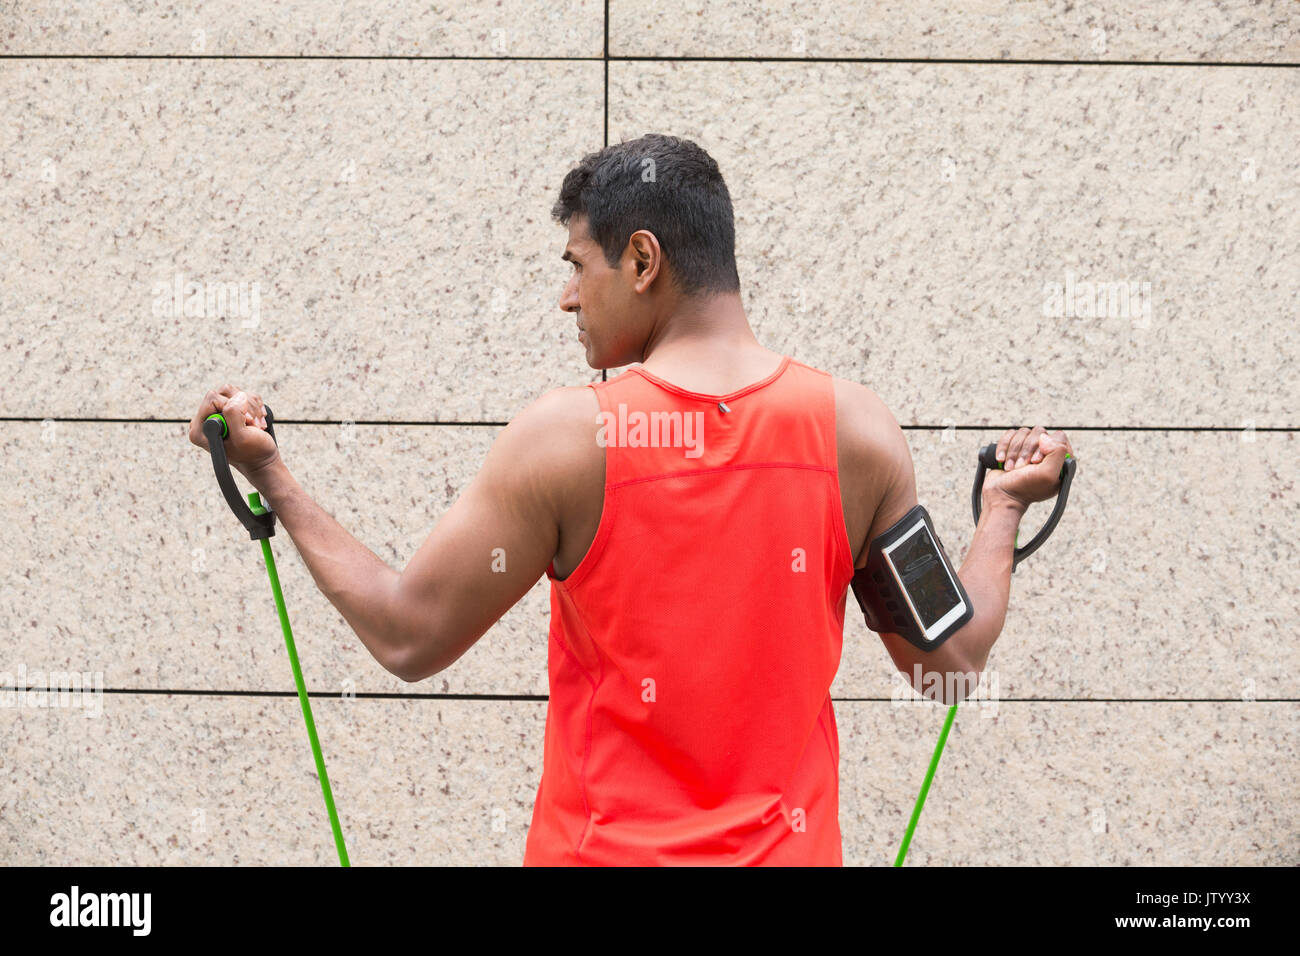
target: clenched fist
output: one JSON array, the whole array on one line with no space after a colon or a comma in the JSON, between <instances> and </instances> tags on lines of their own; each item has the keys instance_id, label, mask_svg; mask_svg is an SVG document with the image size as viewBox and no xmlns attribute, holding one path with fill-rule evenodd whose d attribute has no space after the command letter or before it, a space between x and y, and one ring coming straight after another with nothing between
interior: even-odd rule
<instances>
[{"instance_id":1,"label":"clenched fist","mask_svg":"<svg viewBox=\"0 0 1300 956\"><path fill-rule=\"evenodd\" d=\"M1073 449L1065 433L1059 429L1049 434L1042 426L1007 430L997 442L996 456L1003 464L1002 470L988 470L983 487L983 495L1004 494L1026 509L1033 502L1048 500L1056 495L1060 486L1060 475L1067 454L1073 456Z\"/></svg>"},{"instance_id":2,"label":"clenched fist","mask_svg":"<svg viewBox=\"0 0 1300 956\"><path fill-rule=\"evenodd\" d=\"M253 477L279 460L279 452L275 440L266 431L265 409L260 396L239 390L230 384L208 392L201 402L198 411L190 422L189 433L190 442L209 451L206 437L203 432L203 424L207 417L215 412L221 413L227 424L229 434L225 440L225 449L228 463L256 485Z\"/></svg>"}]
</instances>

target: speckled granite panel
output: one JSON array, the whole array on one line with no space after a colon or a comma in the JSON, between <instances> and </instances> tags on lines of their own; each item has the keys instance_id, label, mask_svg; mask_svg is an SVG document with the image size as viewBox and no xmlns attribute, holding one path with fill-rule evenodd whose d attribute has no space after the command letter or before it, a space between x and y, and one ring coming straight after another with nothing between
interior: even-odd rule
<instances>
[{"instance_id":1,"label":"speckled granite panel","mask_svg":"<svg viewBox=\"0 0 1300 956\"><path fill-rule=\"evenodd\" d=\"M1280 704L1033 703L1004 705L994 717L973 708L960 711L908 857L910 865L1294 865L1300 861L1295 745L1300 709ZM108 695L97 719L71 709L0 707L0 864L338 865L297 700ZM319 700L312 707L353 865L519 865L541 767L545 704L536 702ZM844 702L836 708L841 742L840 817L847 865L891 864L943 718L942 708Z\"/></svg>"},{"instance_id":2,"label":"speckled granite panel","mask_svg":"<svg viewBox=\"0 0 1300 956\"><path fill-rule=\"evenodd\" d=\"M0 749L0 865L338 865L338 859L297 697L264 698L104 695L101 716L91 719L78 710L0 707L0 727L7 745ZM460 864L519 865L540 772L544 703L400 701L316 697L311 707L352 865Z\"/></svg>"},{"instance_id":3,"label":"speckled granite panel","mask_svg":"<svg viewBox=\"0 0 1300 956\"><path fill-rule=\"evenodd\" d=\"M256 382L295 417L337 420L500 421L517 411L522 392L590 380L572 318L557 307L569 268L559 259L568 233L548 216L565 172L602 139L602 65L567 61L10 61L0 74L0 256L0 415L171 418L202 389L227 378Z\"/></svg>"},{"instance_id":4,"label":"speckled granite panel","mask_svg":"<svg viewBox=\"0 0 1300 956\"><path fill-rule=\"evenodd\" d=\"M615 140L661 129L696 138L719 158L736 207L740 269L749 316L766 345L878 388L903 423L997 424L1044 419L1087 425L1293 426L1300 376L1296 275L1300 273L1300 161L1289 117L1300 103L1300 71L1273 69L717 63L611 65L610 118ZM303 418L502 421L541 389L590 379L568 316L558 310L565 233L546 214L565 171L600 138L600 66L578 63L69 62L12 64L0 81L16 108L1 120L14 147L3 154L0 304L12 319L0 335L0 414L165 417L212 379L244 375ZM697 89L733 90L723 112ZM185 315L186 303L208 303L219 318Z\"/></svg>"},{"instance_id":5,"label":"speckled granite panel","mask_svg":"<svg viewBox=\"0 0 1300 956\"><path fill-rule=\"evenodd\" d=\"M904 424L1007 424L1048 420L1076 425L1295 426L1300 382L1300 284L1300 155L1290 116L1300 109L1300 70L738 63L642 63L611 66L611 139L631 139L652 126L697 140L717 158L736 207L739 270L755 332L767 345L876 388ZM693 91L730 89L729 109L721 113Z\"/></svg>"},{"instance_id":6,"label":"speckled granite panel","mask_svg":"<svg viewBox=\"0 0 1300 956\"><path fill-rule=\"evenodd\" d=\"M1300 764L1295 753L1300 707L1293 703L1006 703L996 709L960 707L908 855L908 865L1107 865L1120 866L1297 865L1300 861L1300 810L1294 797L1300 782ZM846 863L892 863L946 714L942 706L837 705L841 744L841 818Z\"/></svg>"},{"instance_id":7,"label":"speckled granite panel","mask_svg":"<svg viewBox=\"0 0 1300 956\"><path fill-rule=\"evenodd\" d=\"M1008 621L989 661L988 689L1005 698L1153 697L1246 699L1295 696L1300 590L1295 574L1300 524L1294 433L1231 434L1080 432L1072 437L1081 464L1070 504L1051 541L1015 572ZM10 491L0 505L0 618L14 623L0 630L0 670L100 672L107 686L260 690L292 688L291 673L259 552L221 500L207 459L178 424L8 423L0 427L0 483ZM311 496L390 566L403 567L476 472L498 429L485 427L317 426L286 424L279 429L285 460ZM272 543L307 683L320 690L545 694L549 586L543 579L450 669L412 686L383 671L316 586L286 533ZM969 500L976 448L996 433L907 431L918 476L918 491L954 561L963 560L973 531ZM849 595L846 602L845 649L833 692L838 697L890 697L901 678ZM1042 525L1049 506L1035 505L1024 520L1022 544Z\"/></svg>"},{"instance_id":8,"label":"speckled granite panel","mask_svg":"<svg viewBox=\"0 0 1300 956\"><path fill-rule=\"evenodd\" d=\"M162 3L69 3L64 0L0 2L0 54L142 54L184 56L458 56L462 57L601 56L605 21L600 0L550 0L541 4L527 0L459 0L451 4L412 3L401 0L350 0L344 4L304 0L196 0Z\"/></svg>"},{"instance_id":9,"label":"speckled granite panel","mask_svg":"<svg viewBox=\"0 0 1300 956\"><path fill-rule=\"evenodd\" d=\"M967 0L957 3L917 0L859 0L830 4L797 3L792 0L735 0L703 4L695 0L673 0L655 5L655 15L647 18L644 6L630 0L610 0L610 48L613 55L630 56L829 57L1252 62L1295 62L1300 59L1300 7L1290 0L1153 0L1135 4L1112 0L1082 3L1065 0Z\"/></svg>"}]
</instances>

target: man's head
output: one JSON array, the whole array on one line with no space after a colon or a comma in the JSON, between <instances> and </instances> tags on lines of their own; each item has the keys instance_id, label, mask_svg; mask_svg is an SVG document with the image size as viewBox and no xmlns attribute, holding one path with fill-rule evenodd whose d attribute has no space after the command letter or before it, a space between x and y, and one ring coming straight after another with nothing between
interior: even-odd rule
<instances>
[{"instance_id":1,"label":"man's head","mask_svg":"<svg viewBox=\"0 0 1300 956\"><path fill-rule=\"evenodd\" d=\"M575 267L562 295L560 308L577 314L577 325L583 329L588 363L592 368L615 368L643 360L647 340L685 302L740 291L734 251L734 219L730 196L716 162L694 142L666 135L650 134L587 155L566 176L551 215L570 230L563 258Z\"/></svg>"}]
</instances>

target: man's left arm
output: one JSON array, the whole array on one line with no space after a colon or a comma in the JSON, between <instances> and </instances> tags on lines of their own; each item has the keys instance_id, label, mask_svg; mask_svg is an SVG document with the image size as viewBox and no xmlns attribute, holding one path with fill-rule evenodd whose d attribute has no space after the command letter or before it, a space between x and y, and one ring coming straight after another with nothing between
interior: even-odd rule
<instances>
[{"instance_id":1,"label":"man's left arm","mask_svg":"<svg viewBox=\"0 0 1300 956\"><path fill-rule=\"evenodd\" d=\"M249 477L278 516L305 561L319 589L339 611L378 662L406 682L416 682L442 670L459 658L540 579L556 552L559 538L557 479L561 465L555 436L575 407L571 389L557 389L545 394L521 413L498 436L474 480L438 522L405 569L400 574L362 544L310 498L279 459Z\"/></svg>"}]
</instances>

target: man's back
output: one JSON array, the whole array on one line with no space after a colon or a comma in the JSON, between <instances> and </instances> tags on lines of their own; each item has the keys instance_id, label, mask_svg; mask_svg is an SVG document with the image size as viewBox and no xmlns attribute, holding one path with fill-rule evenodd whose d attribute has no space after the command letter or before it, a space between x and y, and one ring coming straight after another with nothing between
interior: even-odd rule
<instances>
[{"instance_id":1,"label":"man's back","mask_svg":"<svg viewBox=\"0 0 1300 956\"><path fill-rule=\"evenodd\" d=\"M559 501L560 545L552 566L559 577L566 578L590 550L603 510L606 454L597 442L599 403L594 389L584 386L556 389L548 397L554 400L550 408L556 442L567 450L554 458L564 462L553 472L554 493ZM886 482L898 464L887 451L897 424L879 398L868 387L833 377L836 412L836 440L842 507L856 566L886 488ZM722 395L766 378L782 361L780 354L767 352L742 375L700 375L686 378L666 372L658 376L690 390Z\"/></svg>"},{"instance_id":2,"label":"man's back","mask_svg":"<svg viewBox=\"0 0 1300 956\"><path fill-rule=\"evenodd\" d=\"M858 440L866 413L856 387L786 358L768 375L721 394L694 392L642 368L574 392L575 419L557 431L556 442L572 443L574 465L561 480L560 547L551 568L552 612L549 657L551 688L543 774L524 863L840 863L837 791L838 743L829 691L840 657L845 593L874 510L873 487L889 469L861 467L872 453L871 442ZM842 386L852 410L838 416ZM576 408L580 397L589 401L580 427Z\"/></svg>"}]
</instances>

